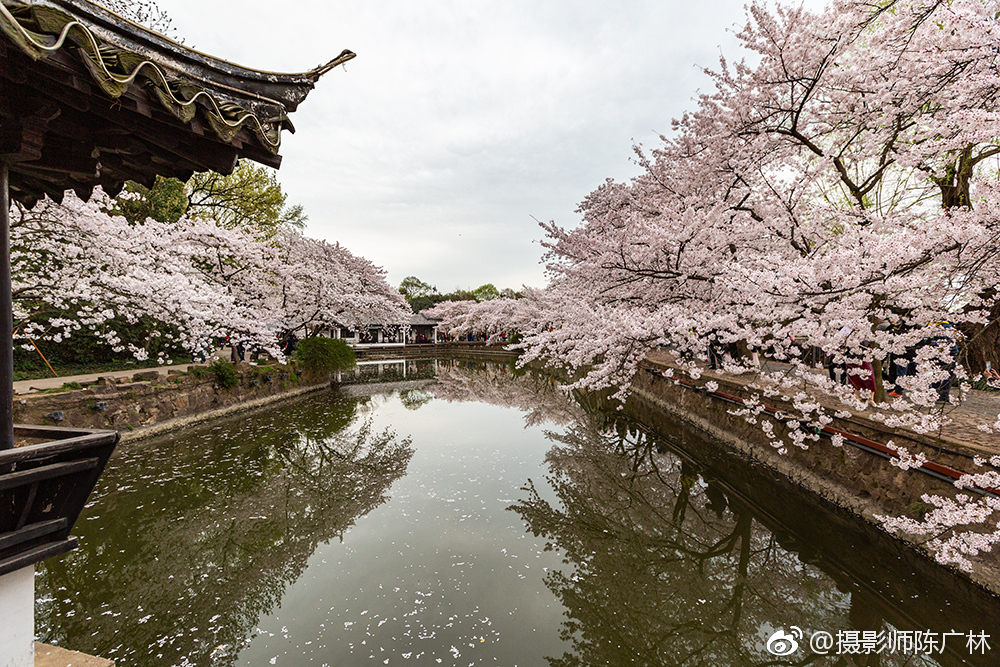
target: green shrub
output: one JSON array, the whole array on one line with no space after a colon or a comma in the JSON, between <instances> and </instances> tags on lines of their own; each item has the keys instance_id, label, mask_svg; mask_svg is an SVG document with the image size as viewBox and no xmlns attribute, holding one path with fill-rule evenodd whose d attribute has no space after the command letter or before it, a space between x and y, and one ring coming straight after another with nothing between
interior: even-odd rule
<instances>
[{"instance_id":1,"label":"green shrub","mask_svg":"<svg viewBox=\"0 0 1000 667\"><path fill-rule=\"evenodd\" d=\"M190 361L190 355L171 342L180 333L177 327L144 315L132 324L119 317L104 323L96 332L85 328L60 341L35 339L33 345L23 338L16 339L14 347L14 370L31 376L22 379L32 379L52 376L41 355L62 375L79 374L146 367L156 367L159 354L163 352L180 362ZM45 329L52 319L76 319L77 306L67 311L40 306L31 321ZM146 350L152 362L138 362L129 351L115 352L102 336L111 330L115 331L124 347L132 345Z\"/></svg>"},{"instance_id":2,"label":"green shrub","mask_svg":"<svg viewBox=\"0 0 1000 667\"><path fill-rule=\"evenodd\" d=\"M238 372L233 364L220 359L215 361L209 366L209 370L215 373L217 383L222 387L226 389L231 389L235 387L239 384L240 378Z\"/></svg>"},{"instance_id":3,"label":"green shrub","mask_svg":"<svg viewBox=\"0 0 1000 667\"><path fill-rule=\"evenodd\" d=\"M301 362L304 370L311 375L325 375L337 370L344 370L354 366L356 359L354 351L341 339L335 339L320 337L314 337L301 340L298 344L296 355Z\"/></svg>"}]
</instances>

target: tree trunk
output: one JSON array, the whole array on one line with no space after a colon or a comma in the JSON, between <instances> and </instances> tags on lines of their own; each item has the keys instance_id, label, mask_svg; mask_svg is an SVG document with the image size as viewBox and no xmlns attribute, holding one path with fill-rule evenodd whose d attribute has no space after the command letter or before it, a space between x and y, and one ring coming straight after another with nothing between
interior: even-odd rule
<instances>
[{"instance_id":1,"label":"tree trunk","mask_svg":"<svg viewBox=\"0 0 1000 667\"><path fill-rule=\"evenodd\" d=\"M883 360L877 359L872 359L872 371L876 389L874 393L873 400L874 403L885 403L887 396L883 379Z\"/></svg>"},{"instance_id":2,"label":"tree trunk","mask_svg":"<svg viewBox=\"0 0 1000 667\"><path fill-rule=\"evenodd\" d=\"M970 374L977 375L985 371L987 362L990 362L994 369L1000 368L1000 302L992 307L990 314L990 321L988 325L961 324L958 328L964 336L964 341L960 341L960 350L959 361L967 370Z\"/></svg>"},{"instance_id":3,"label":"tree trunk","mask_svg":"<svg viewBox=\"0 0 1000 667\"><path fill-rule=\"evenodd\" d=\"M970 187L975 165L978 160L973 157L972 153L973 147L968 145L959 155L955 162L947 167L944 177L934 179L940 190L943 208L948 209L959 207L971 207Z\"/></svg>"},{"instance_id":4,"label":"tree trunk","mask_svg":"<svg viewBox=\"0 0 1000 667\"><path fill-rule=\"evenodd\" d=\"M958 361L964 366L970 374L977 375L985 371L987 361L995 368L1000 364L1000 302L991 308L990 321L987 325L960 324L958 328L964 336L964 341L960 341L960 353ZM962 207L971 209L970 185L976 164L987 156L995 154L993 150L973 156L973 146L968 146L959 153L954 163L948 166L944 177L934 179L940 189L943 208L948 209ZM994 288L979 296L987 299L997 297L997 290Z\"/></svg>"}]
</instances>

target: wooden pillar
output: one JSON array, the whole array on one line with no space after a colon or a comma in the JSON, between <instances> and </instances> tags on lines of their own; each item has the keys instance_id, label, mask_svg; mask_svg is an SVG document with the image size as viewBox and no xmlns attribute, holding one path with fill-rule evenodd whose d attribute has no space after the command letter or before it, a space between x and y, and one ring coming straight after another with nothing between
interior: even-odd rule
<instances>
[{"instance_id":1,"label":"wooden pillar","mask_svg":"<svg viewBox=\"0 0 1000 667\"><path fill-rule=\"evenodd\" d=\"M8 182L9 178L7 162L0 161L0 450L13 449L13 319L10 251L10 225L9 212L10 206Z\"/></svg>"}]
</instances>

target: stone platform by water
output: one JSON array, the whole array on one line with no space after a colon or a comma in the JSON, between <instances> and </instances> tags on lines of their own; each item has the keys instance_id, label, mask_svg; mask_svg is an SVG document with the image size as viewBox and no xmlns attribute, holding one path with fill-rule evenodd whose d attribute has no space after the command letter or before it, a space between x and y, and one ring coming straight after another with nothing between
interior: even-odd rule
<instances>
[{"instance_id":1,"label":"stone platform by water","mask_svg":"<svg viewBox=\"0 0 1000 667\"><path fill-rule=\"evenodd\" d=\"M35 655L34 667L114 667L113 661L93 656L59 647L36 642L34 647Z\"/></svg>"}]
</instances>

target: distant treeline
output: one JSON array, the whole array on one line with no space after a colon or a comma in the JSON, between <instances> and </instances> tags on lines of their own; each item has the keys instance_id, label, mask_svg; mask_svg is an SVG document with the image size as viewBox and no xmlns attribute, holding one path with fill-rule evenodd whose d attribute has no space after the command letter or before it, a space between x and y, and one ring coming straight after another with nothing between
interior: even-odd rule
<instances>
[{"instance_id":1,"label":"distant treeline","mask_svg":"<svg viewBox=\"0 0 1000 667\"><path fill-rule=\"evenodd\" d=\"M479 302L500 298L522 298L522 293L509 288L499 289L491 283L484 284L472 290L457 289L445 294L441 294L437 287L425 282L414 276L409 276L401 282L399 289L409 304L414 314L444 301L462 301L473 300Z\"/></svg>"}]
</instances>

